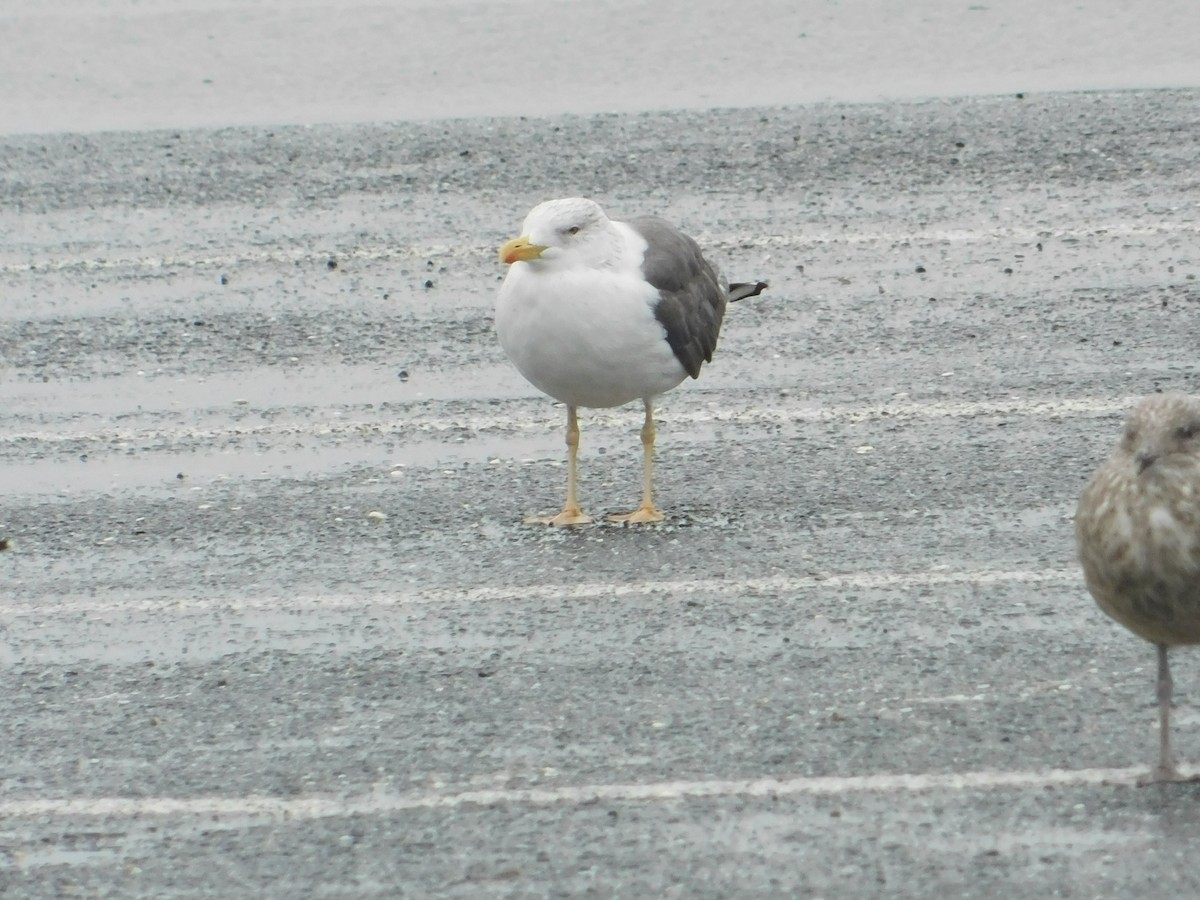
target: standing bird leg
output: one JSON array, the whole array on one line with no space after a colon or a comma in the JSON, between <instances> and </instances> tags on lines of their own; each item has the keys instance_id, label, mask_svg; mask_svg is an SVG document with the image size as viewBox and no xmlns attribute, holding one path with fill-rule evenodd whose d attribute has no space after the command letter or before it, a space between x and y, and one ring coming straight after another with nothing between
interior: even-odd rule
<instances>
[{"instance_id":1,"label":"standing bird leg","mask_svg":"<svg viewBox=\"0 0 1200 900\"><path fill-rule=\"evenodd\" d=\"M608 517L610 521L628 524L645 524L663 521L664 517L663 513L655 507L652 498L653 453L656 434L653 418L652 398L644 398L645 419L641 434L644 452L643 498L640 508L626 514L615 514Z\"/></svg>"},{"instance_id":2,"label":"standing bird leg","mask_svg":"<svg viewBox=\"0 0 1200 900\"><path fill-rule=\"evenodd\" d=\"M578 505L576 492L577 476L577 457L579 441L579 431L576 407L568 405L568 421L566 435L566 442L568 450L568 479L566 503L562 511L553 517L529 517L524 520L524 524L538 524L558 526L587 525L593 520L584 513Z\"/></svg>"},{"instance_id":3,"label":"standing bird leg","mask_svg":"<svg viewBox=\"0 0 1200 900\"><path fill-rule=\"evenodd\" d=\"M1156 692L1159 708L1160 744L1160 758L1156 769L1144 779L1144 783L1189 781L1177 768L1170 747L1170 714L1173 692L1173 680L1170 672L1167 645L1157 642L1156 647L1158 658L1158 670Z\"/></svg>"}]
</instances>

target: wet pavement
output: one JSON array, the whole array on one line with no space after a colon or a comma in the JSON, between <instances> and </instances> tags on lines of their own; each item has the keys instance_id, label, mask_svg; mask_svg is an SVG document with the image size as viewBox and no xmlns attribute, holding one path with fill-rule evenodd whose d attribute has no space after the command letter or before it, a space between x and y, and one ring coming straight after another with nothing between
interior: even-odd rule
<instances>
[{"instance_id":1,"label":"wet pavement","mask_svg":"<svg viewBox=\"0 0 1200 900\"><path fill-rule=\"evenodd\" d=\"M1182 896L1196 891L1198 788L1132 786L1154 757L1153 652L1094 609L1074 562L1071 514L1082 483L1111 446L1131 398L1158 389L1200 390L1200 213L1195 206L1200 105L1196 91L1134 91L758 109L393 124L0 137L0 534L0 691L6 699L0 790L0 890L13 897L444 896ZM510 369L491 331L498 247L540 198L593 195L617 216L653 211L682 223L734 279L763 278L771 291L731 309L714 363L660 403L657 484L665 524L549 531L519 523L562 502L564 413ZM582 504L595 515L633 507L640 484L639 408L582 413ZM1186 760L1200 760L1197 657L1179 652L1177 744Z\"/></svg>"},{"instance_id":2,"label":"wet pavement","mask_svg":"<svg viewBox=\"0 0 1200 900\"><path fill-rule=\"evenodd\" d=\"M869 101L1008 93L1200 86L1200 59L1194 50L1200 10L1192 0L1149 0L1137 5L1111 0L1055 5L1036 0L989 2L838 0L740 0L735 9L717 0L547 2L509 0L502 7L473 0L132 0L5 0L0 5L0 29L15 36L0 58L0 133L21 133L415 120L493 116L622 113L679 109L749 108L833 101Z\"/></svg>"}]
</instances>

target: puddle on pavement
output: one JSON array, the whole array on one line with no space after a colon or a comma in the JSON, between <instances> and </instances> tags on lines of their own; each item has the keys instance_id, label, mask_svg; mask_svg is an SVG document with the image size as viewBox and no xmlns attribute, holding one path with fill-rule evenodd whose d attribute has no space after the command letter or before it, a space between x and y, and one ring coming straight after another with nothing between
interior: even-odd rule
<instances>
[{"instance_id":1,"label":"puddle on pavement","mask_svg":"<svg viewBox=\"0 0 1200 900\"><path fill-rule=\"evenodd\" d=\"M381 452L379 447L314 447L274 449L268 453L233 450L211 453L140 453L130 456L119 455L78 461L46 460L0 467L0 491L9 496L46 494L109 493L158 487L178 491L198 490L213 483L230 479L297 478L316 472L334 473L345 468L378 465L381 478L387 478L392 464L380 459Z\"/></svg>"},{"instance_id":2,"label":"puddle on pavement","mask_svg":"<svg viewBox=\"0 0 1200 900\"><path fill-rule=\"evenodd\" d=\"M40 845L35 849L17 849L6 855L0 855L0 871L7 869L22 869L52 867L74 867L100 865L105 866L114 866L120 859L118 852L112 849L82 850Z\"/></svg>"},{"instance_id":3,"label":"puddle on pavement","mask_svg":"<svg viewBox=\"0 0 1200 900\"><path fill-rule=\"evenodd\" d=\"M151 489L198 491L209 485L229 480L297 479L318 474L332 477L350 470L375 470L360 473L364 479L377 478L380 482L402 484L408 467L416 478L422 470L465 464L490 464L492 460L544 462L555 466L565 458L561 438L550 434L490 436L486 440L420 441L390 451L377 446L308 446L273 450L266 453L238 451L186 454L171 453L113 457L83 462L44 461L0 466L0 492L10 497L48 494L105 493ZM619 453L621 449L616 444L594 445L581 455L583 465L592 452ZM635 433L627 449L631 460L640 459Z\"/></svg>"},{"instance_id":4,"label":"puddle on pavement","mask_svg":"<svg viewBox=\"0 0 1200 900\"><path fill-rule=\"evenodd\" d=\"M102 493L152 489L198 492L209 485L230 480L298 479L316 476L334 477L353 471L364 479L403 485L408 468L417 479L424 470L453 466L532 462L553 465L566 464L562 429L549 419L545 430L399 442L385 435L350 442L305 435L288 436L288 444L261 451L236 447L217 451L183 452L168 450L93 454L87 459L50 459L24 463L12 462L0 467L0 492L10 497L53 494ZM630 466L639 465L641 453L635 416L627 429L592 430L580 452L580 466L592 465L597 457L614 455ZM722 428L694 424L672 433L669 440L660 441L659 454L665 465L688 446L713 444ZM775 432L777 439L788 439L798 429L787 425Z\"/></svg>"},{"instance_id":5,"label":"puddle on pavement","mask_svg":"<svg viewBox=\"0 0 1200 900\"><path fill-rule=\"evenodd\" d=\"M244 411L244 415L296 408L328 408L386 402L399 403L426 400L461 400L504 399L534 396L534 392L509 365L481 363L455 369L430 369L397 363L393 368L374 365L319 366L271 366L203 377L174 377L167 373L139 371L98 380L34 382L0 381L0 405L6 417L26 417L38 423L81 416L120 416L127 419L158 413L195 416L211 415L214 410ZM26 427L18 422L13 429Z\"/></svg>"}]
</instances>

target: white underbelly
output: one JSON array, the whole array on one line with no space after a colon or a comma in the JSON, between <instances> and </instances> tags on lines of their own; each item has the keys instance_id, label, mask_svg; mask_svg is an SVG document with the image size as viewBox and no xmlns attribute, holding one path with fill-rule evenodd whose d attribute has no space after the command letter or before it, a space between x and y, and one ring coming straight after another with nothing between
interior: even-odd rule
<instances>
[{"instance_id":1,"label":"white underbelly","mask_svg":"<svg viewBox=\"0 0 1200 900\"><path fill-rule=\"evenodd\" d=\"M515 266L509 271L497 302L496 325L500 343L518 370L539 390L570 406L611 407L664 393L678 385L687 374L667 343L665 330L652 313L658 292L640 279L617 275L598 277L591 271L586 280L564 274L533 277Z\"/></svg>"}]
</instances>

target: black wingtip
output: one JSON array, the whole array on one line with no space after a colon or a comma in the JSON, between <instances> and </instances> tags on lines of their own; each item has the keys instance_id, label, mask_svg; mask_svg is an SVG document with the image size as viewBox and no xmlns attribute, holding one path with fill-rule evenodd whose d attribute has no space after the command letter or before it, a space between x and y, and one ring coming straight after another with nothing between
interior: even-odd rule
<instances>
[{"instance_id":1,"label":"black wingtip","mask_svg":"<svg viewBox=\"0 0 1200 900\"><path fill-rule=\"evenodd\" d=\"M754 283L733 283L729 285L728 293L730 302L735 302L761 294L769 285L763 282L756 282Z\"/></svg>"}]
</instances>

